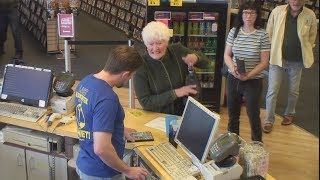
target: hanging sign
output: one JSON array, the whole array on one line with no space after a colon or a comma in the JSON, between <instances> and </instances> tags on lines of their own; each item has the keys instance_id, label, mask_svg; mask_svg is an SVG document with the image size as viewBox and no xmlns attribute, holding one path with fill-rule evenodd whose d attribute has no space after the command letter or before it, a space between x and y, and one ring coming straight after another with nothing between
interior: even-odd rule
<instances>
[{"instance_id":1,"label":"hanging sign","mask_svg":"<svg viewBox=\"0 0 320 180\"><path fill-rule=\"evenodd\" d=\"M155 11L154 14L154 19L157 20L171 20L171 12L167 11Z\"/></svg>"},{"instance_id":2,"label":"hanging sign","mask_svg":"<svg viewBox=\"0 0 320 180\"><path fill-rule=\"evenodd\" d=\"M188 20L203 20L204 18L204 12L189 12L188 16Z\"/></svg>"},{"instance_id":3,"label":"hanging sign","mask_svg":"<svg viewBox=\"0 0 320 180\"><path fill-rule=\"evenodd\" d=\"M182 0L171 0L170 2L170 6L182 6Z\"/></svg>"},{"instance_id":4,"label":"hanging sign","mask_svg":"<svg viewBox=\"0 0 320 180\"><path fill-rule=\"evenodd\" d=\"M59 12L58 17L58 29L59 37L74 37L74 23L73 14L60 14Z\"/></svg>"},{"instance_id":5,"label":"hanging sign","mask_svg":"<svg viewBox=\"0 0 320 180\"><path fill-rule=\"evenodd\" d=\"M148 0L148 6L160 6L160 0Z\"/></svg>"}]
</instances>

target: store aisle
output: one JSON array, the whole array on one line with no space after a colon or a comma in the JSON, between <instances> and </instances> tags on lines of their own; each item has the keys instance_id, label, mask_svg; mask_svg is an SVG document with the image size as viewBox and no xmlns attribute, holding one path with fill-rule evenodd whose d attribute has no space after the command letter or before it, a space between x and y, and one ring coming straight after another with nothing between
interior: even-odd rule
<instances>
[{"instance_id":1,"label":"store aisle","mask_svg":"<svg viewBox=\"0 0 320 180\"><path fill-rule=\"evenodd\" d=\"M301 86L300 97L297 107L297 112L294 123L315 135L319 138L319 63L316 63L311 69L305 70L304 69ZM87 75L87 74L99 71L104 65L104 59L108 53L112 46L108 46L100 45L96 46L90 45L91 46L80 45L76 47L76 52L77 58L72 60L72 70L76 77L76 79L80 79ZM80 13L75 19L76 24L75 28L76 34L76 40L126 40L126 36L122 33L84 13ZM46 52L40 50L40 44L32 37L31 33L24 31L23 36L24 57L28 64L28 65L33 66L52 69L54 74L64 70L64 60L57 60L55 54L46 54ZM9 62L14 53L13 42L10 30L9 32L7 44L6 42L5 47L6 54L0 57L0 72L2 77L4 65ZM276 111L279 115L282 113L286 103L286 89L287 83L284 79L282 88L280 91L278 105ZM319 57L319 51L317 51L316 57L317 61ZM264 97L263 99L262 107L264 107ZM319 38L317 40L319 43Z\"/></svg>"},{"instance_id":2,"label":"store aisle","mask_svg":"<svg viewBox=\"0 0 320 180\"><path fill-rule=\"evenodd\" d=\"M112 46L106 45L77 45L75 55L76 53L77 58L71 60L72 62L71 68L77 79L81 79L86 75L90 73L95 72L99 70L104 66L104 59L107 55ZM110 40L125 40L127 39L125 35L105 24L92 18L92 17L84 13L80 13L80 15L75 18L75 24L76 40L79 41L83 40L87 41ZM24 59L27 63L27 65L39 67L46 68L53 70L55 74L65 69L64 60L59 60L56 58L56 54L47 54L46 51L40 50L41 48L39 42L33 37L31 33L23 29L22 38L23 36ZM13 42L10 29L9 28L8 35L8 39L5 46L6 55L0 57L0 72L2 75L4 65L10 62L12 57L14 53Z\"/></svg>"}]
</instances>

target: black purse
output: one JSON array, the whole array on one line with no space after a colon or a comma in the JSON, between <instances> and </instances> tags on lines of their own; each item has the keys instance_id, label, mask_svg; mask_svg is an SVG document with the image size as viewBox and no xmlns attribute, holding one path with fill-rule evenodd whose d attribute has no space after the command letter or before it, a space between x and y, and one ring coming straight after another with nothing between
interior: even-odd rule
<instances>
[{"instance_id":1,"label":"black purse","mask_svg":"<svg viewBox=\"0 0 320 180\"><path fill-rule=\"evenodd\" d=\"M228 75L228 67L225 62L226 61L223 61L223 65L221 69L221 72L222 76L227 77ZM235 39L237 36L239 32L240 28L241 27L237 27L234 34L233 38ZM231 57L233 57L233 53L232 52Z\"/></svg>"}]
</instances>

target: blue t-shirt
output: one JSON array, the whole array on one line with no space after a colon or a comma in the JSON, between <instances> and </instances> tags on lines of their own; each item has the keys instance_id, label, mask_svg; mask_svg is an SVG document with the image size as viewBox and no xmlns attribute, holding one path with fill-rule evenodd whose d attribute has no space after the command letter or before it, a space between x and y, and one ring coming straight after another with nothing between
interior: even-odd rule
<instances>
[{"instance_id":1,"label":"blue t-shirt","mask_svg":"<svg viewBox=\"0 0 320 180\"><path fill-rule=\"evenodd\" d=\"M105 81L95 78L92 74L85 77L78 85L75 93L76 97L75 101L76 105L76 112L78 131L78 135L80 142L80 149L76 163L78 168L84 173L88 175L100 177L112 177L120 173L108 166L94 153L93 142L93 132L107 132L112 133L112 143L120 159L122 159L125 145L124 138L124 126L123 122L124 118L124 111L120 103L117 95Z\"/></svg>"}]
</instances>

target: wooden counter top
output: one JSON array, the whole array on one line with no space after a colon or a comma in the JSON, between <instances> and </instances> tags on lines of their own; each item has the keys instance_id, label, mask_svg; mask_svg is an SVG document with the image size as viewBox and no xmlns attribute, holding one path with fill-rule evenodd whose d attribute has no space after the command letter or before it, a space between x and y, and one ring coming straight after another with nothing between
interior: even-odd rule
<instances>
[{"instance_id":1,"label":"wooden counter top","mask_svg":"<svg viewBox=\"0 0 320 180\"><path fill-rule=\"evenodd\" d=\"M269 173L278 179L319 179L319 139L308 132L295 125L285 126L280 126L281 118L276 115L276 121L273 132L269 134L263 134L263 140L266 145L269 152L270 152ZM159 142L167 141L165 134L161 131L141 125L160 116L166 116L163 114L143 111L135 109L133 113L129 108L125 108L126 113L125 124L127 127L134 128L139 131L147 130L151 131L155 139L155 142L148 142L143 144L151 144ZM59 121L54 121L53 125L47 130L46 125L42 119L35 123L28 122L11 118L0 116L0 122L42 131L46 131L63 136L77 138L76 126L75 122L68 125L59 127L55 129L54 128ZM166 172L157 164L145 150L145 146L137 147L136 152L146 161L147 165L154 169L160 177L165 177ZM241 117L240 116L241 122L240 134L246 141L250 141L250 130L249 121L246 115L245 108L242 108ZM128 98L128 88L121 88L119 89L115 89L120 98L120 102L124 107L128 107L129 103ZM225 132L227 128L227 110L223 106L220 113L221 119L218 131L217 133ZM128 148L132 148L136 145L140 145L144 142L139 143L128 144ZM265 110L261 108L261 119L264 119L265 115ZM138 115L142 112L142 116ZM137 106L140 107L136 101Z\"/></svg>"}]
</instances>

